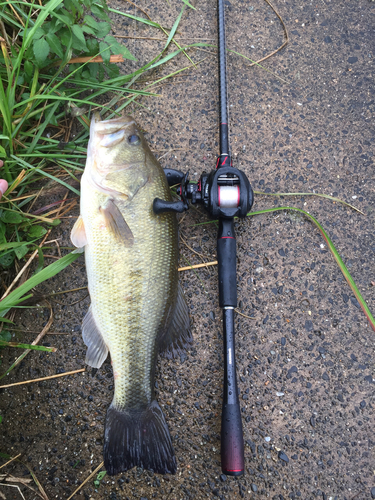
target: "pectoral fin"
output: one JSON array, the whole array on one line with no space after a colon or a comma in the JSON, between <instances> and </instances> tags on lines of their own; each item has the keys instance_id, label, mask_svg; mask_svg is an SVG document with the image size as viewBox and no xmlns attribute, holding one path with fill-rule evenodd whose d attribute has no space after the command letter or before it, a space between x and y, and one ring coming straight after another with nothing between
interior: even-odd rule
<instances>
[{"instance_id":1,"label":"pectoral fin","mask_svg":"<svg viewBox=\"0 0 375 500\"><path fill-rule=\"evenodd\" d=\"M82 248L83 247L87 244L87 240L84 223L81 215L80 215L75 223L71 232L71 236L70 237L73 244L75 246L78 248Z\"/></svg>"},{"instance_id":2,"label":"pectoral fin","mask_svg":"<svg viewBox=\"0 0 375 500\"><path fill-rule=\"evenodd\" d=\"M132 232L114 201L109 199L104 206L100 207L100 211L103 215L105 220L105 224L110 232L120 241L127 247L131 247L134 242L134 237Z\"/></svg>"},{"instance_id":3,"label":"pectoral fin","mask_svg":"<svg viewBox=\"0 0 375 500\"><path fill-rule=\"evenodd\" d=\"M82 327L82 334L83 340L86 345L88 349L87 350L85 362L90 366L94 368L99 368L105 360L108 354L108 349L105 343L101 333L98 328L92 313L92 309L90 305L89 310L83 320Z\"/></svg>"}]
</instances>

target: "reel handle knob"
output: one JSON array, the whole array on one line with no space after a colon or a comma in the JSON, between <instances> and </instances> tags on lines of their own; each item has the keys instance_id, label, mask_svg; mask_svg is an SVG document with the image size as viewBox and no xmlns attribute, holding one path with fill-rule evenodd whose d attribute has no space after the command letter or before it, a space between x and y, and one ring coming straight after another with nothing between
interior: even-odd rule
<instances>
[{"instance_id":1,"label":"reel handle knob","mask_svg":"<svg viewBox=\"0 0 375 500\"><path fill-rule=\"evenodd\" d=\"M155 198L153 202L153 210L156 215L158 215L167 212L172 212L181 213L185 211L189 208L187 203L182 200L173 202L163 200L159 198Z\"/></svg>"}]
</instances>

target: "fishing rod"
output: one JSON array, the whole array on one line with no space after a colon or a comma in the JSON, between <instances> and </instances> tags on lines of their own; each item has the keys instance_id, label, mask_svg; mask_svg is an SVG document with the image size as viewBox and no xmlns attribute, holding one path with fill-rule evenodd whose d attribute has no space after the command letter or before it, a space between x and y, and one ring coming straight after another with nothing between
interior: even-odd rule
<instances>
[{"instance_id":1,"label":"fishing rod","mask_svg":"<svg viewBox=\"0 0 375 500\"><path fill-rule=\"evenodd\" d=\"M189 182L188 175L173 169L164 168L169 185L181 184L177 191L182 200L170 202L156 198L153 204L154 213L158 214L169 211L174 212L182 212L188 209L188 199L194 204L202 203L211 216L219 220L217 243L218 277L219 285L219 304L223 311L224 373L224 386L221 428L221 466L224 474L234 476L244 475L244 446L241 413L238 395L235 354L234 310L237 306L236 253L236 241L234 227L234 217L245 218L253 203L253 192L245 173L233 167L230 153L227 93L225 23L224 4L223 0L218 0L219 81L220 115L219 133L220 137L220 153L217 159L216 166L209 174L203 173L197 184Z\"/></svg>"}]
</instances>

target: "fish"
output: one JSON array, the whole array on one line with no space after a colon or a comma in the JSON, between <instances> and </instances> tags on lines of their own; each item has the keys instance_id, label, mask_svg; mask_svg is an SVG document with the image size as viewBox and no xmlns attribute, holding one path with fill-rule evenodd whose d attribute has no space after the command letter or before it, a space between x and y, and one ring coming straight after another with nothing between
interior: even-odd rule
<instances>
[{"instance_id":1,"label":"fish","mask_svg":"<svg viewBox=\"0 0 375 500\"><path fill-rule=\"evenodd\" d=\"M96 113L91 121L86 165L81 180L80 214L71 232L71 241L78 248L84 249L86 267L91 304L82 324L82 336L87 348L85 363L94 368L100 368L110 352L114 379L114 397L107 411L104 435L104 465L109 475L114 475L137 466L162 474L174 474L177 468L175 455L169 430L163 412L155 398L155 369L158 355L162 354L168 358L175 358L192 345L188 309L178 278L178 226L175 213L153 214L153 200L158 197L172 202L169 185L163 169L150 150L137 123L128 116L103 121Z\"/></svg>"}]
</instances>

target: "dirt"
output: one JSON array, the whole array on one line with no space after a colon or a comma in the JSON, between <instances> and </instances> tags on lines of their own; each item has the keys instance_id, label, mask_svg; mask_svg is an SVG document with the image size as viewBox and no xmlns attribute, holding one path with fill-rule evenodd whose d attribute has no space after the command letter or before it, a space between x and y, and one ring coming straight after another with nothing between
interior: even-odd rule
<instances>
[{"instance_id":1,"label":"dirt","mask_svg":"<svg viewBox=\"0 0 375 500\"><path fill-rule=\"evenodd\" d=\"M97 488L92 477L73 498L112 499L235 499L239 498L368 500L375 497L374 460L374 334L317 228L300 214L284 210L237 221L239 313L236 317L236 341L239 387L245 443L245 476L233 479L220 474L220 423L223 371L221 311L218 306L216 267L180 273L191 314L194 348L176 361L159 360L157 374L157 397L165 412L178 461L177 475L163 477L137 468L112 478L105 476ZM330 236L371 310L375 312L374 173L374 3L366 0L352 1L274 2L289 32L289 44L257 68L232 52L228 56L230 135L235 165L244 170L256 191L271 192L325 193L349 201L365 213L360 214L336 202L306 195L278 198L256 194L253 211L288 205L304 209L318 219ZM89 372L2 390L0 404L3 417L1 451L20 458L35 474L50 498L67 499L102 461L103 429L106 410L113 396L113 378L109 358L94 376ZM218 88L217 59L204 49L188 51L197 66L160 85L157 98L142 98L130 111L148 133L147 139L163 165L189 172L192 179L213 168L218 150ZM56 354L30 353L2 384L84 368L85 349L79 329L89 303L85 290L59 296L62 304L53 303L54 319L50 332L42 341L58 348ZM283 27L269 5L262 0L225 2L228 47L256 61L283 44ZM181 219L181 265L213 261L216 253L216 225L196 225L210 220L202 208L192 209ZM203 0L185 11L179 29L183 45L196 41L217 42L216 3ZM40 292L66 290L87 285L82 257L69 268L39 288ZM24 342L32 341L49 319L48 307L28 310L15 318ZM124 42L140 61L123 63L122 70L125 74L163 48L163 41L124 38ZM158 1L138 3L155 20L171 27L183 4ZM142 37L161 37L160 32L113 15L114 33ZM54 234L61 246L68 246L73 217L63 221ZM168 68L150 75L150 80L191 64L182 54ZM16 463L2 469L18 477L31 478L26 466ZM0 492L6 499L21 498L17 489L0 484ZM14 351L2 350L2 371L14 360ZM37 498L30 490L22 488L25 500ZM112 7L125 9L128 5L114 0ZM129 5L131 14L143 15Z\"/></svg>"}]
</instances>

